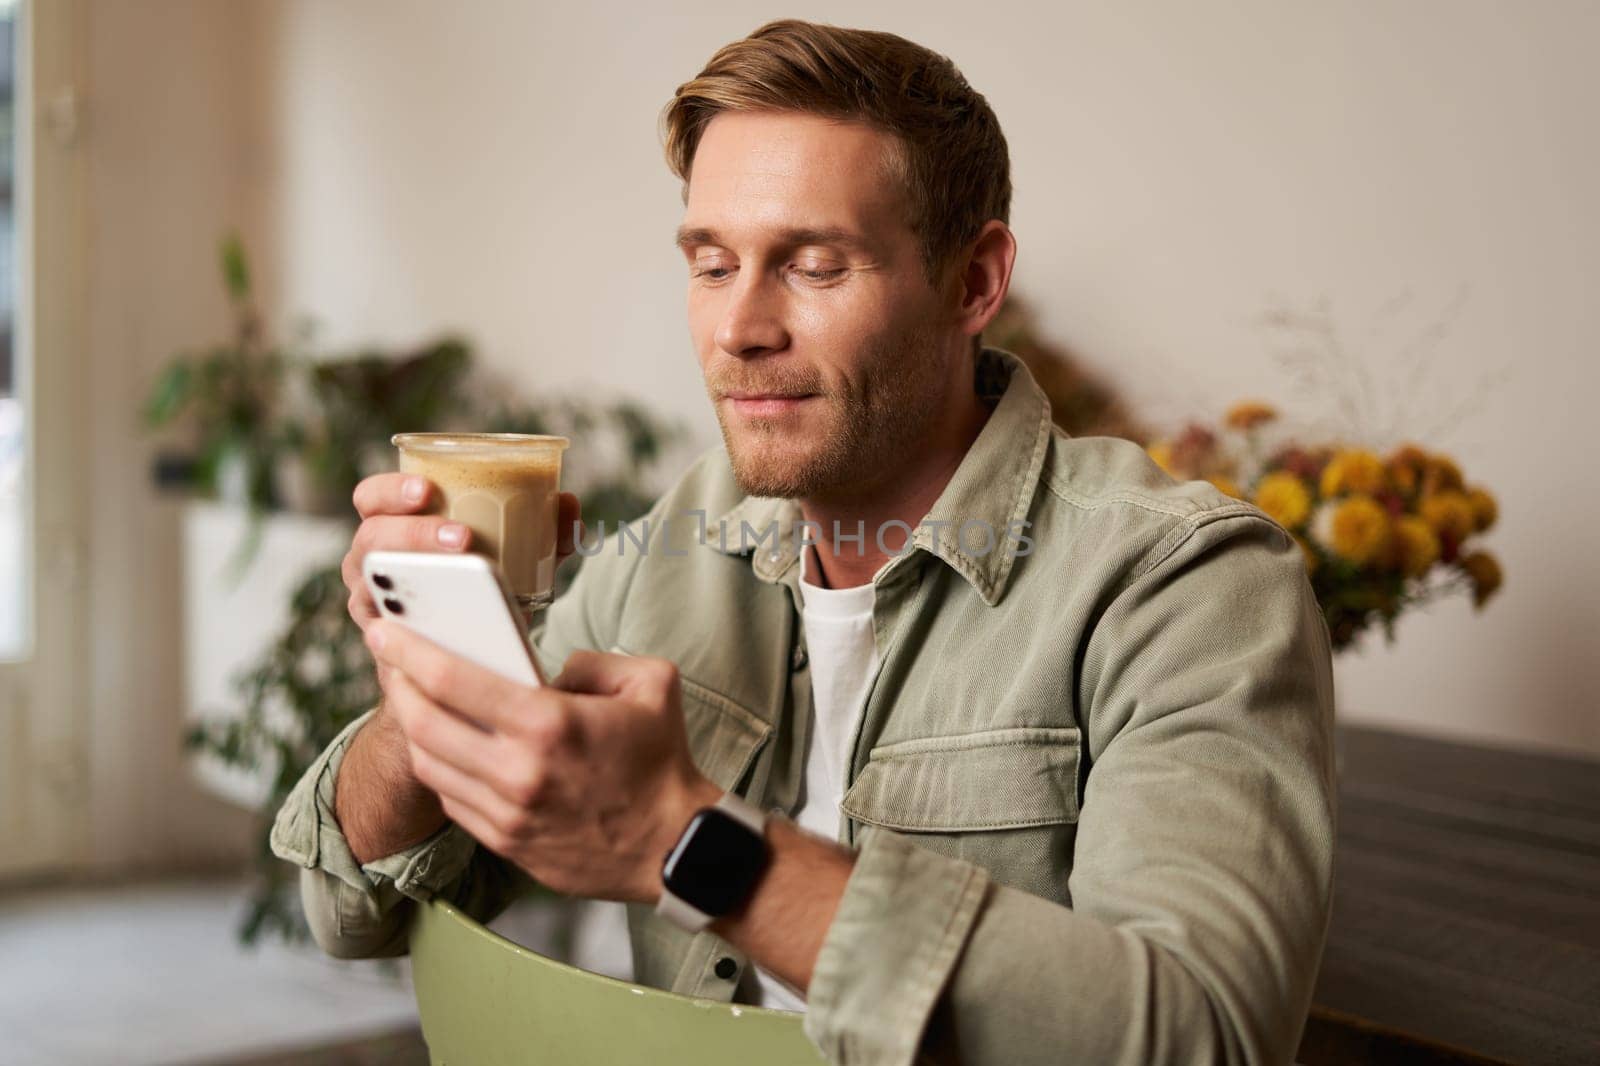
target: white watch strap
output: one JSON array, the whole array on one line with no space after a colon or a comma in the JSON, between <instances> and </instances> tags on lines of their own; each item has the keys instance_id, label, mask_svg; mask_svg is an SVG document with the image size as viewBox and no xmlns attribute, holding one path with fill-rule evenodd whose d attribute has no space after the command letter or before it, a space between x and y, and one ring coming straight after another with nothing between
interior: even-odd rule
<instances>
[{"instance_id":1,"label":"white watch strap","mask_svg":"<svg viewBox=\"0 0 1600 1066\"><path fill-rule=\"evenodd\" d=\"M750 829L759 836L764 836L767 817L767 812L740 797L731 791L724 793L715 806Z\"/></svg>"},{"instance_id":2,"label":"white watch strap","mask_svg":"<svg viewBox=\"0 0 1600 1066\"><path fill-rule=\"evenodd\" d=\"M655 913L690 933L702 932L713 920L713 918L664 888L655 907ZM764 837L767 815L765 811L729 791L720 798L715 807L753 831L759 836Z\"/></svg>"},{"instance_id":3,"label":"white watch strap","mask_svg":"<svg viewBox=\"0 0 1600 1066\"><path fill-rule=\"evenodd\" d=\"M703 931L713 920L711 916L706 914L664 888L655 909L655 913L688 932L695 933Z\"/></svg>"}]
</instances>

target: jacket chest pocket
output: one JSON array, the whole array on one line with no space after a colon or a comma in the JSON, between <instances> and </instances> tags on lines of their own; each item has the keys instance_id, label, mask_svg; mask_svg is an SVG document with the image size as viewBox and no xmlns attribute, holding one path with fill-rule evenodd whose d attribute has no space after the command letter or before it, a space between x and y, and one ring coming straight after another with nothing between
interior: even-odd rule
<instances>
[{"instance_id":1,"label":"jacket chest pocket","mask_svg":"<svg viewBox=\"0 0 1600 1066\"><path fill-rule=\"evenodd\" d=\"M917 739L876 747L840 805L848 816L866 823L909 832L971 832L1077 822L1078 811L1079 732L1075 727L1002 729L955 736Z\"/></svg>"},{"instance_id":2,"label":"jacket chest pocket","mask_svg":"<svg viewBox=\"0 0 1600 1066\"><path fill-rule=\"evenodd\" d=\"M744 776L771 732L771 726L736 701L687 677L681 677L681 691L687 737L691 754L699 770L724 790L733 789Z\"/></svg>"},{"instance_id":3,"label":"jacket chest pocket","mask_svg":"<svg viewBox=\"0 0 1600 1066\"><path fill-rule=\"evenodd\" d=\"M970 734L903 741L875 748L840 804L844 814L858 822L914 835L918 845L981 865L998 881L1061 903L1070 903L1066 885L1071 866L1079 809L1080 733L1075 727L1002 729Z\"/></svg>"},{"instance_id":4,"label":"jacket chest pocket","mask_svg":"<svg viewBox=\"0 0 1600 1066\"><path fill-rule=\"evenodd\" d=\"M745 775L772 732L772 726L744 704L680 672L680 689L686 736L692 759L701 773L725 790L734 789ZM625 655L660 654L656 649L640 650L617 643L610 646L610 652Z\"/></svg>"}]
</instances>

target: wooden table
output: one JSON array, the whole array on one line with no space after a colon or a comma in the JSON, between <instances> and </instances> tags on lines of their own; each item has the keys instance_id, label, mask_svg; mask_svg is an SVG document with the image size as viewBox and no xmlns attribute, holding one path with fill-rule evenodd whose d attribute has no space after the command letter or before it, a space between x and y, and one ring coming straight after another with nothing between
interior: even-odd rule
<instances>
[{"instance_id":1,"label":"wooden table","mask_svg":"<svg viewBox=\"0 0 1600 1066\"><path fill-rule=\"evenodd\" d=\"M1334 915L1300 1061L1312 1066L1328 1063L1600 1063L1600 762L1441 742L1349 726L1340 730L1342 758Z\"/></svg>"}]
</instances>

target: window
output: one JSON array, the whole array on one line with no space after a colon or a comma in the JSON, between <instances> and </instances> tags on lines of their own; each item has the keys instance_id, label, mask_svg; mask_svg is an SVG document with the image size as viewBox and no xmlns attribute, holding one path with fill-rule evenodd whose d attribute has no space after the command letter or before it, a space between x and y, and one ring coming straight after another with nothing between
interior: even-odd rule
<instances>
[{"instance_id":1,"label":"window","mask_svg":"<svg viewBox=\"0 0 1600 1066\"><path fill-rule=\"evenodd\" d=\"M17 307L16 234L16 1L0 0L0 660L18 659L25 653L28 642L28 615L30 582L26 578L26 424L25 395L15 343Z\"/></svg>"}]
</instances>

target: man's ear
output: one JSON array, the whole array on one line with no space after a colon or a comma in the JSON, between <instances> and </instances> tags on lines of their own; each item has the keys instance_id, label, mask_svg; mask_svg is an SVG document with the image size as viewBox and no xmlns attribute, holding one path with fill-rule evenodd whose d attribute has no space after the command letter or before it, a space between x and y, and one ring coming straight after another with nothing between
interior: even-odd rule
<instances>
[{"instance_id":1,"label":"man's ear","mask_svg":"<svg viewBox=\"0 0 1600 1066\"><path fill-rule=\"evenodd\" d=\"M999 311L1009 288L1017 250L1014 235L1005 222L996 219L986 222L975 239L963 251L957 262L951 297L954 301L957 323L968 336L978 336Z\"/></svg>"}]
</instances>

